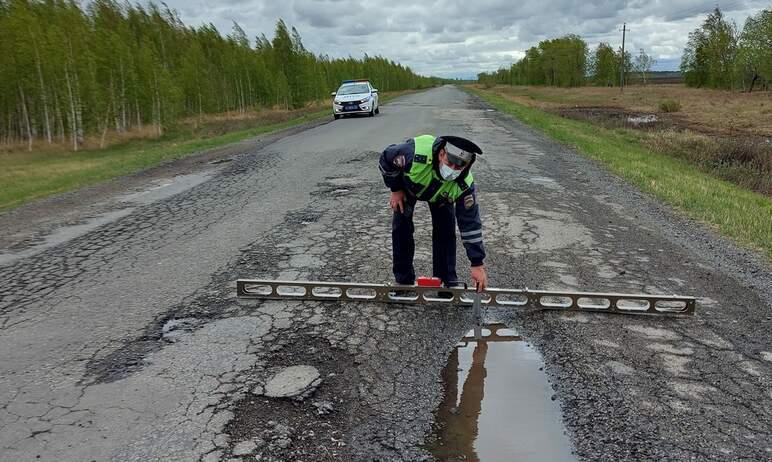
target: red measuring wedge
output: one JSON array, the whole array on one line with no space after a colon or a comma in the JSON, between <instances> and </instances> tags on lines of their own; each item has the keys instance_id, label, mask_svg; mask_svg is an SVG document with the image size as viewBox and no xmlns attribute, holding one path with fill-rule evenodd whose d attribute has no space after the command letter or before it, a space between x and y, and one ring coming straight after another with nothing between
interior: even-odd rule
<instances>
[{"instance_id":1,"label":"red measuring wedge","mask_svg":"<svg viewBox=\"0 0 772 462\"><path fill-rule=\"evenodd\" d=\"M417 286L422 287L428 287L439 288L442 286L442 282L440 278L434 277L418 276L416 282L417 282Z\"/></svg>"}]
</instances>

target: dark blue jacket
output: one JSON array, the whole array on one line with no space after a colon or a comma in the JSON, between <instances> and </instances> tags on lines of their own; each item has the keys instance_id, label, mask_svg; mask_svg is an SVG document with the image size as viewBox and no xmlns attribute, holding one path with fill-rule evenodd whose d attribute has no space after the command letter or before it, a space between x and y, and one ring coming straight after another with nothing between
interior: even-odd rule
<instances>
[{"instance_id":1,"label":"dark blue jacket","mask_svg":"<svg viewBox=\"0 0 772 462\"><path fill-rule=\"evenodd\" d=\"M455 214L462 242L472 266L482 266L485 257L485 253L482 235L482 225L476 196L474 183L455 201ZM383 152L379 161L379 168L383 176L384 182L392 191L402 191L414 198L416 188L403 173L410 171L415 153L414 139L409 139L405 143L389 145Z\"/></svg>"}]
</instances>

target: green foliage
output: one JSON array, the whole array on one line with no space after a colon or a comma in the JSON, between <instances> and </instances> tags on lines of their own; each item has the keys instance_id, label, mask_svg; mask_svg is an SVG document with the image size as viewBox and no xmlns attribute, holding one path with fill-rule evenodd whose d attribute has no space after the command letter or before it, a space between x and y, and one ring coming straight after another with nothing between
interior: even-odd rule
<instances>
[{"instance_id":1,"label":"green foliage","mask_svg":"<svg viewBox=\"0 0 772 462\"><path fill-rule=\"evenodd\" d=\"M747 19L739 40L739 49L735 65L737 76L741 81L743 88L751 92L757 83L766 89L772 81L772 10L763 10L757 14Z\"/></svg>"},{"instance_id":2,"label":"green foliage","mask_svg":"<svg viewBox=\"0 0 772 462\"><path fill-rule=\"evenodd\" d=\"M381 57L335 59L315 55L304 48L299 32L279 19L272 41L260 34L253 48L243 29L235 22L230 35L224 36L211 24L195 28L184 25L175 11L151 3L147 7L109 0L92 0L85 9L70 0L0 0L0 143L15 144L25 140L32 149L33 141L68 142L77 151L87 135L104 135L108 130L123 131L151 126L159 135L183 117L230 111L244 112L258 106L297 108L328 97L343 79L369 78L376 88L385 91L423 88L438 84L441 80L417 76L411 69Z\"/></svg>"},{"instance_id":3,"label":"green foliage","mask_svg":"<svg viewBox=\"0 0 772 462\"><path fill-rule=\"evenodd\" d=\"M619 59L611 46L601 41L595 50L590 60L591 63L590 70L591 81L596 85L607 86L614 86L619 84Z\"/></svg>"},{"instance_id":4,"label":"green foliage","mask_svg":"<svg viewBox=\"0 0 772 462\"><path fill-rule=\"evenodd\" d=\"M706 18L701 27L689 34L689 39L682 58L681 68L686 84L691 86L717 88L731 88L735 87L734 71L738 48L738 37L736 24L725 19L722 12L717 8Z\"/></svg>"},{"instance_id":5,"label":"green foliage","mask_svg":"<svg viewBox=\"0 0 772 462\"><path fill-rule=\"evenodd\" d=\"M667 99L660 102L659 107L661 111L668 113L679 112L681 109L681 105L679 101L672 99Z\"/></svg>"},{"instance_id":6,"label":"green foliage","mask_svg":"<svg viewBox=\"0 0 772 462\"><path fill-rule=\"evenodd\" d=\"M632 55L627 51L624 54L624 60L623 62L621 48L616 51L607 43L601 41L590 58L589 74L592 84L612 87L620 84L620 79L623 75L626 83L629 79L631 72L635 70L632 59ZM624 73L622 74L620 65L624 64Z\"/></svg>"},{"instance_id":7,"label":"green foliage","mask_svg":"<svg viewBox=\"0 0 772 462\"><path fill-rule=\"evenodd\" d=\"M587 64L587 44L579 37L575 35L568 35L560 38L542 41L537 47L533 47L528 50L523 58L508 69L500 69L496 72L478 74L478 81L484 84L489 83L516 85L545 85L565 87L580 86L584 84Z\"/></svg>"}]
</instances>

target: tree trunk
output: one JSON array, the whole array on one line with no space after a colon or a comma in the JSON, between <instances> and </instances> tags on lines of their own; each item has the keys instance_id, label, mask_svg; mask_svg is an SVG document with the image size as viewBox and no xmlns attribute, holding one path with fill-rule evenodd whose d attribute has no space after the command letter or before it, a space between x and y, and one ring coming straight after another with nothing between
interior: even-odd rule
<instances>
[{"instance_id":1,"label":"tree trunk","mask_svg":"<svg viewBox=\"0 0 772 462\"><path fill-rule=\"evenodd\" d=\"M751 82L750 87L748 91L750 94L753 90L753 88L755 83L758 78L758 74L754 74L754 76Z\"/></svg>"},{"instance_id":2,"label":"tree trunk","mask_svg":"<svg viewBox=\"0 0 772 462\"><path fill-rule=\"evenodd\" d=\"M82 118L82 104L80 96L79 78L77 70L75 66L75 58L72 48L72 44L68 38L69 52L68 62L72 65L71 85L70 83L71 102L74 118L74 131L73 135L78 144L83 144L84 138L84 130ZM75 149L77 152L77 144Z\"/></svg>"},{"instance_id":3,"label":"tree trunk","mask_svg":"<svg viewBox=\"0 0 772 462\"><path fill-rule=\"evenodd\" d=\"M198 125L201 126L202 124L202 117L203 113L202 108L202 97L201 92L199 87L198 94Z\"/></svg>"},{"instance_id":4,"label":"tree trunk","mask_svg":"<svg viewBox=\"0 0 772 462\"><path fill-rule=\"evenodd\" d=\"M136 116L137 126L139 130L142 130L143 125L142 122L140 107L138 100L138 98L135 94L135 100Z\"/></svg>"},{"instance_id":5,"label":"tree trunk","mask_svg":"<svg viewBox=\"0 0 772 462\"><path fill-rule=\"evenodd\" d=\"M246 73L248 94L247 103L250 107L254 105L253 96L253 90L249 72Z\"/></svg>"},{"instance_id":6,"label":"tree trunk","mask_svg":"<svg viewBox=\"0 0 772 462\"><path fill-rule=\"evenodd\" d=\"M64 118L61 109L58 96L55 92L53 96L54 106L55 120L57 125L58 135L60 141L63 145L66 140L64 125Z\"/></svg>"},{"instance_id":7,"label":"tree trunk","mask_svg":"<svg viewBox=\"0 0 772 462\"><path fill-rule=\"evenodd\" d=\"M21 106L23 121L25 125L28 142L28 151L32 151L32 134L26 100L26 98L22 87L20 83L18 86L21 100Z\"/></svg>"},{"instance_id":8,"label":"tree trunk","mask_svg":"<svg viewBox=\"0 0 772 462\"><path fill-rule=\"evenodd\" d=\"M41 63L39 53L36 45L35 47L36 61L36 65L38 73L39 80L44 113L44 124L46 136L48 144L52 144L52 136L49 115L48 101L46 89L44 82Z\"/></svg>"},{"instance_id":9,"label":"tree trunk","mask_svg":"<svg viewBox=\"0 0 772 462\"><path fill-rule=\"evenodd\" d=\"M121 57L120 62L121 84L121 114L122 116L121 131L125 131L127 128L126 94L125 77L124 67L123 62Z\"/></svg>"},{"instance_id":10,"label":"tree trunk","mask_svg":"<svg viewBox=\"0 0 772 462\"><path fill-rule=\"evenodd\" d=\"M73 93L72 84L69 74L69 71L67 65L65 65L65 78L68 91L70 107L70 123L71 135L73 143L73 150L78 152L77 121L75 103L75 98Z\"/></svg>"},{"instance_id":11,"label":"tree trunk","mask_svg":"<svg viewBox=\"0 0 772 462\"><path fill-rule=\"evenodd\" d=\"M100 141L100 149L103 149L105 146L106 135L108 131L109 121L110 110L109 109L105 112L105 116L104 120L102 133Z\"/></svg>"},{"instance_id":12,"label":"tree trunk","mask_svg":"<svg viewBox=\"0 0 772 462\"><path fill-rule=\"evenodd\" d=\"M154 119L155 119L157 135L161 137L163 133L162 126L162 112L161 99L159 85L157 75L154 70L154 99L153 103L154 107Z\"/></svg>"},{"instance_id":13,"label":"tree trunk","mask_svg":"<svg viewBox=\"0 0 772 462\"><path fill-rule=\"evenodd\" d=\"M241 79L240 80L239 78L238 83L240 98L239 102L240 106L240 111L242 114L246 112L245 101L245 92L243 83Z\"/></svg>"},{"instance_id":14,"label":"tree trunk","mask_svg":"<svg viewBox=\"0 0 772 462\"><path fill-rule=\"evenodd\" d=\"M110 75L110 100L111 106L113 110L112 112L114 125L116 132L121 132L121 127L120 122L119 113L117 109L117 99L115 90L114 85L113 72L111 68Z\"/></svg>"},{"instance_id":15,"label":"tree trunk","mask_svg":"<svg viewBox=\"0 0 772 462\"><path fill-rule=\"evenodd\" d=\"M11 144L11 139L12 135L10 131L12 127L9 118L6 122L7 128L5 132L4 133L4 144L9 145Z\"/></svg>"},{"instance_id":16,"label":"tree trunk","mask_svg":"<svg viewBox=\"0 0 772 462\"><path fill-rule=\"evenodd\" d=\"M8 113L7 121L6 142L8 145L13 144L14 139L13 132L13 121L14 119L12 110L11 110L9 106Z\"/></svg>"},{"instance_id":17,"label":"tree trunk","mask_svg":"<svg viewBox=\"0 0 772 462\"><path fill-rule=\"evenodd\" d=\"M80 95L79 86L79 81L76 70L73 72L74 88L75 99L76 107L75 105L76 113L75 111L76 119L76 133L78 138L78 142L82 145L84 142L84 129L82 113L82 103Z\"/></svg>"}]
</instances>

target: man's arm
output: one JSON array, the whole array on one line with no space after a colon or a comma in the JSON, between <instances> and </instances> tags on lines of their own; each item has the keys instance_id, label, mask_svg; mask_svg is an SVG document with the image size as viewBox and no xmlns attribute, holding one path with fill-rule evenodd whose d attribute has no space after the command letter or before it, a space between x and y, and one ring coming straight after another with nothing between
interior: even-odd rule
<instances>
[{"instance_id":1,"label":"man's arm","mask_svg":"<svg viewBox=\"0 0 772 462\"><path fill-rule=\"evenodd\" d=\"M482 232L482 225L474 185L472 185L462 196L457 199L455 205L456 217L461 239L472 267L484 265L485 253Z\"/></svg>"},{"instance_id":2,"label":"man's arm","mask_svg":"<svg viewBox=\"0 0 772 462\"><path fill-rule=\"evenodd\" d=\"M455 208L457 221L462 241L471 264L471 275L478 291L484 290L488 284L486 272L484 266L485 252L482 233L482 225L474 185L471 185L469 189L456 201Z\"/></svg>"},{"instance_id":3,"label":"man's arm","mask_svg":"<svg viewBox=\"0 0 772 462\"><path fill-rule=\"evenodd\" d=\"M387 147L383 152L379 161L379 167L386 185L393 192L400 191L405 189L403 174L412 162L415 150L414 141L411 139L401 144L393 144Z\"/></svg>"}]
</instances>

